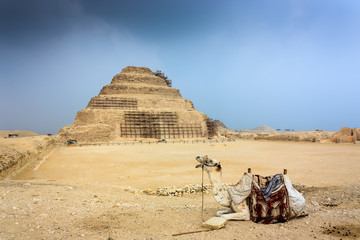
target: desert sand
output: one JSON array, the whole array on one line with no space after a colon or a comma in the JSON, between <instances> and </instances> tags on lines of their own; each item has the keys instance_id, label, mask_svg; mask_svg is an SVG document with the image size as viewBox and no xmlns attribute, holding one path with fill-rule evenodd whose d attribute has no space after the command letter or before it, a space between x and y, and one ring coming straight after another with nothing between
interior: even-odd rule
<instances>
[{"instance_id":1,"label":"desert sand","mask_svg":"<svg viewBox=\"0 0 360 240\"><path fill-rule=\"evenodd\" d=\"M360 146L356 144L332 144L239 140L235 142L179 143L138 143L133 145L58 147L48 150L29 164L10 180L0 181L0 239L110 239L188 239L360 239L360 166ZM227 183L236 183L249 166L255 174L270 175L281 172L284 168L288 169L288 175L295 185L304 195L307 201L307 210L309 216L282 223L267 225L257 224L250 221L229 221L225 229L174 236L173 234L201 230L201 194L186 194L180 197L145 195L141 190L172 186L182 187L188 184L201 184L201 170L194 168L196 164L195 156L206 154L221 161L223 169L223 180ZM215 212L223 208L214 201L211 192L205 195L205 219L215 216Z\"/></svg>"},{"instance_id":2,"label":"desert sand","mask_svg":"<svg viewBox=\"0 0 360 240\"><path fill-rule=\"evenodd\" d=\"M200 174L199 169L195 169L195 157L199 155L207 155L220 161L223 167L223 176L224 182L237 182L248 167L251 167L254 173L262 175L271 175L282 171L286 167L293 182L297 182L318 187L329 186L340 186L346 184L355 184L360 182L360 145L313 144L309 143L242 141L224 143L168 143L150 144L146 143L131 145L64 147L58 148L49 156L45 162L39 161L40 167L36 170L29 168L16 176L15 180L46 180L51 179L63 183L90 184L99 183L133 187L141 189L156 188L160 186L169 185L181 186L194 183L198 183ZM336 176L348 176L339 180Z\"/></svg>"}]
</instances>

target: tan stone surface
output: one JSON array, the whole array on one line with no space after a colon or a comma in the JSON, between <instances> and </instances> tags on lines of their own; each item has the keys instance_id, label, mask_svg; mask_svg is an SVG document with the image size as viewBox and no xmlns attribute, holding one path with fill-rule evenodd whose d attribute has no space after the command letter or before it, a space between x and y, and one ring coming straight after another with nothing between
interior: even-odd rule
<instances>
[{"instance_id":1,"label":"tan stone surface","mask_svg":"<svg viewBox=\"0 0 360 240\"><path fill-rule=\"evenodd\" d=\"M352 128L345 127L343 128L341 128L339 132L334 135L330 140L330 142L337 143L353 143L359 140L355 140L355 138L358 139L360 139L358 136L360 131L360 129L358 128L350 129Z\"/></svg>"},{"instance_id":2,"label":"tan stone surface","mask_svg":"<svg viewBox=\"0 0 360 240\"><path fill-rule=\"evenodd\" d=\"M64 139L69 139L67 140L73 139L74 136L76 136L76 140L82 142L107 142L111 140L116 138L115 128L106 124L95 124L88 123L90 124L80 126L76 126L70 125L71 126L66 126L60 130L59 135L63 136Z\"/></svg>"},{"instance_id":3,"label":"tan stone surface","mask_svg":"<svg viewBox=\"0 0 360 240\"><path fill-rule=\"evenodd\" d=\"M202 224L203 227L209 228L215 230L222 228L226 225L226 219L225 219L221 217L213 217L209 219Z\"/></svg>"}]
</instances>

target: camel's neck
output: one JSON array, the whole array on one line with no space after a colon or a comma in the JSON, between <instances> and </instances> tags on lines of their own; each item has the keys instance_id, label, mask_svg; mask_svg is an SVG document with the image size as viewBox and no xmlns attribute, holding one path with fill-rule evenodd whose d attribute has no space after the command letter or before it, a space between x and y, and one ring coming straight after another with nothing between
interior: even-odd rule
<instances>
[{"instance_id":1,"label":"camel's neck","mask_svg":"<svg viewBox=\"0 0 360 240\"><path fill-rule=\"evenodd\" d=\"M213 188L219 188L223 186L221 171L211 171L208 173L210 182L212 184Z\"/></svg>"},{"instance_id":2,"label":"camel's neck","mask_svg":"<svg viewBox=\"0 0 360 240\"><path fill-rule=\"evenodd\" d=\"M230 197L227 191L223 186L221 173L221 169L220 171L212 171L208 172L209 175L209 179L213 187L213 192L215 200L221 205L229 208L231 201Z\"/></svg>"}]
</instances>

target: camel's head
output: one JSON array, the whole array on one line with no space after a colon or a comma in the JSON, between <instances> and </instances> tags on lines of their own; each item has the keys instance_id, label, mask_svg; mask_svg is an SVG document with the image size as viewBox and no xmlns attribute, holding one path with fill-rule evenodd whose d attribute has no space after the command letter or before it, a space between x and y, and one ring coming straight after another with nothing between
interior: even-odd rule
<instances>
[{"instance_id":1,"label":"camel's head","mask_svg":"<svg viewBox=\"0 0 360 240\"><path fill-rule=\"evenodd\" d=\"M208 156L206 155L204 156L197 156L195 159L201 164L196 165L196 168L203 167L207 172L214 171L221 172L221 166L220 162L215 159L208 158Z\"/></svg>"}]
</instances>

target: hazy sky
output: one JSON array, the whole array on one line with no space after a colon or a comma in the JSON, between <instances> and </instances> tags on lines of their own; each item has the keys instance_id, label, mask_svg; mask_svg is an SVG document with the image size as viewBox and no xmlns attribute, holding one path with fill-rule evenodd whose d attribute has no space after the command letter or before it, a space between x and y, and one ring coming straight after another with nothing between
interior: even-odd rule
<instances>
[{"instance_id":1,"label":"hazy sky","mask_svg":"<svg viewBox=\"0 0 360 240\"><path fill-rule=\"evenodd\" d=\"M0 0L0 130L29 130L41 133L57 133L61 127L72 123L77 111L85 108L90 98L96 96L104 85L109 84L113 76L129 65L150 67L153 71L159 69L165 72L173 82L173 87L179 89L183 97L193 101L195 108L212 118L221 120L231 129L253 128L265 124L274 128L306 130L322 129L335 131L344 126L360 128L360 0L233 0L220 1L204 0L127 0L90 1L85 0Z\"/></svg>"}]
</instances>

